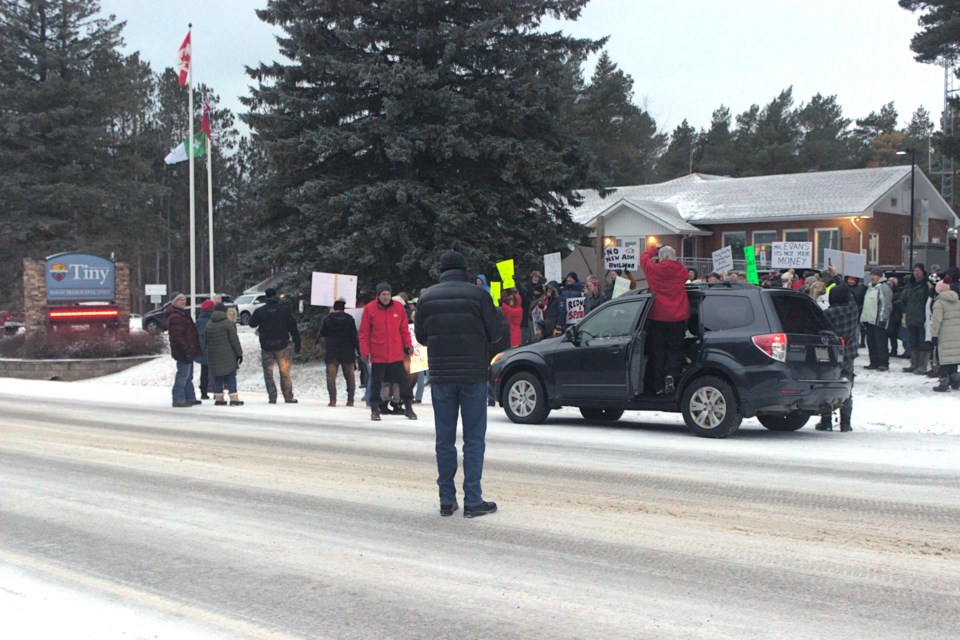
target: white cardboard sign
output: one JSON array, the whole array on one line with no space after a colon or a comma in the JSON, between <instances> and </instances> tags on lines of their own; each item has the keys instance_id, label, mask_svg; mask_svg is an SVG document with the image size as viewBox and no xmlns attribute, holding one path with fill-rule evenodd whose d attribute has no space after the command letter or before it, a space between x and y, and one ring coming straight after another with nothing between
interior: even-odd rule
<instances>
[{"instance_id":1,"label":"white cardboard sign","mask_svg":"<svg viewBox=\"0 0 960 640\"><path fill-rule=\"evenodd\" d=\"M331 307L338 297L344 297L347 308L356 308L357 283L357 276L353 275L336 274L319 272L312 272L310 305Z\"/></svg>"},{"instance_id":2,"label":"white cardboard sign","mask_svg":"<svg viewBox=\"0 0 960 640\"><path fill-rule=\"evenodd\" d=\"M604 258L606 271L614 270L629 271L637 271L638 267L638 257L636 247L623 247L612 246L604 248Z\"/></svg>"},{"instance_id":3,"label":"white cardboard sign","mask_svg":"<svg viewBox=\"0 0 960 640\"><path fill-rule=\"evenodd\" d=\"M561 258L561 254L560 252L553 253L544 255L544 277L546 282L560 282L562 275Z\"/></svg>"},{"instance_id":4,"label":"white cardboard sign","mask_svg":"<svg viewBox=\"0 0 960 640\"><path fill-rule=\"evenodd\" d=\"M566 325L574 325L579 323L583 318L585 314L585 297L567 298L567 306Z\"/></svg>"},{"instance_id":5,"label":"white cardboard sign","mask_svg":"<svg viewBox=\"0 0 960 640\"><path fill-rule=\"evenodd\" d=\"M616 298L628 292L630 288L631 281L627 278L621 276L617 276L614 285L611 297Z\"/></svg>"},{"instance_id":6,"label":"white cardboard sign","mask_svg":"<svg viewBox=\"0 0 960 640\"><path fill-rule=\"evenodd\" d=\"M771 267L780 269L799 268L811 268L813 264L813 242L772 242Z\"/></svg>"},{"instance_id":7,"label":"white cardboard sign","mask_svg":"<svg viewBox=\"0 0 960 640\"><path fill-rule=\"evenodd\" d=\"M836 266L837 272L844 276L852 276L863 279L866 271L866 256L858 253L845 252L829 249L824 249L824 267L832 265Z\"/></svg>"},{"instance_id":8,"label":"white cardboard sign","mask_svg":"<svg viewBox=\"0 0 960 640\"><path fill-rule=\"evenodd\" d=\"M712 252L713 271L719 274L727 272L733 271L734 267L732 248L731 246L726 246L718 250Z\"/></svg>"},{"instance_id":9,"label":"white cardboard sign","mask_svg":"<svg viewBox=\"0 0 960 640\"><path fill-rule=\"evenodd\" d=\"M419 373L417 372L428 370L428 351L426 346L419 343L416 338L414 324L410 324L409 327L413 352L410 357L410 373Z\"/></svg>"}]
</instances>

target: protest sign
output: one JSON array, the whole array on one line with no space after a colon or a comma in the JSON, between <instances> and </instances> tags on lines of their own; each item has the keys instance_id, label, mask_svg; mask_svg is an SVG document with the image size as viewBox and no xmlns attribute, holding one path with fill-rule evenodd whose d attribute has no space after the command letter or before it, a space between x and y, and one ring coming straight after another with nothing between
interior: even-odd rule
<instances>
[{"instance_id":1,"label":"protest sign","mask_svg":"<svg viewBox=\"0 0 960 640\"><path fill-rule=\"evenodd\" d=\"M501 277L503 290L515 287L514 274L515 276L514 263L513 258L496 263L496 266Z\"/></svg>"},{"instance_id":2,"label":"protest sign","mask_svg":"<svg viewBox=\"0 0 960 640\"><path fill-rule=\"evenodd\" d=\"M747 281L755 285L759 285L759 280L756 263L756 257L754 247L752 245L744 247L744 251L746 266L746 273Z\"/></svg>"},{"instance_id":3,"label":"protest sign","mask_svg":"<svg viewBox=\"0 0 960 640\"><path fill-rule=\"evenodd\" d=\"M490 292L495 306L500 306L501 290L501 283L497 281L490 282Z\"/></svg>"},{"instance_id":4,"label":"protest sign","mask_svg":"<svg viewBox=\"0 0 960 640\"><path fill-rule=\"evenodd\" d=\"M426 346L419 343L416 338L415 333L414 324L410 324L409 329L412 346L412 353L410 357L410 373L417 373L428 369L428 351Z\"/></svg>"},{"instance_id":5,"label":"protest sign","mask_svg":"<svg viewBox=\"0 0 960 640\"><path fill-rule=\"evenodd\" d=\"M552 282L550 281L560 282L562 273L561 260L561 254L558 252L555 253L547 254L544 255L544 277L546 282Z\"/></svg>"},{"instance_id":6,"label":"protest sign","mask_svg":"<svg viewBox=\"0 0 960 640\"><path fill-rule=\"evenodd\" d=\"M347 308L356 308L357 276L353 275L336 274L319 272L312 272L310 305L331 307L337 298L343 297Z\"/></svg>"},{"instance_id":7,"label":"protest sign","mask_svg":"<svg viewBox=\"0 0 960 640\"><path fill-rule=\"evenodd\" d=\"M718 250L712 252L713 271L720 274L734 270L734 264L731 246L726 246Z\"/></svg>"},{"instance_id":8,"label":"protest sign","mask_svg":"<svg viewBox=\"0 0 960 640\"><path fill-rule=\"evenodd\" d=\"M612 293L612 297L616 298L626 293L630 290L630 280L624 277L618 276L615 281Z\"/></svg>"},{"instance_id":9,"label":"protest sign","mask_svg":"<svg viewBox=\"0 0 960 640\"><path fill-rule=\"evenodd\" d=\"M799 268L812 268L813 243L809 242L772 242L771 267L780 269Z\"/></svg>"},{"instance_id":10,"label":"protest sign","mask_svg":"<svg viewBox=\"0 0 960 640\"><path fill-rule=\"evenodd\" d=\"M612 246L604 248L604 258L606 271L614 270L627 271L636 271L638 268L638 259L636 247L623 247Z\"/></svg>"},{"instance_id":11,"label":"protest sign","mask_svg":"<svg viewBox=\"0 0 960 640\"><path fill-rule=\"evenodd\" d=\"M835 266L838 274L845 276L853 276L861 279L864 278L866 270L866 256L862 254L841 251L829 249L824 249L824 268L831 265Z\"/></svg>"},{"instance_id":12,"label":"protest sign","mask_svg":"<svg viewBox=\"0 0 960 640\"><path fill-rule=\"evenodd\" d=\"M585 297L568 298L566 308L567 312L566 319L566 323L568 326L578 324L583 318L585 314Z\"/></svg>"}]
</instances>

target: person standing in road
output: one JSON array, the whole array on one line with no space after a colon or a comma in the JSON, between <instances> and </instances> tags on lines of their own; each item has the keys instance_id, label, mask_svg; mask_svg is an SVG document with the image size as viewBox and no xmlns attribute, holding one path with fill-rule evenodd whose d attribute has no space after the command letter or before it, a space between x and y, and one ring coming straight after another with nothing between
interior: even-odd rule
<instances>
[{"instance_id":1,"label":"person standing in road","mask_svg":"<svg viewBox=\"0 0 960 640\"><path fill-rule=\"evenodd\" d=\"M655 294L652 308L648 317L648 343L651 348L651 372L658 395L671 395L675 393L675 384L680 372L683 354L683 339L686 323L690 315L690 309L686 291L687 269L676 260L676 252L671 246L652 246L640 256L641 265L651 292Z\"/></svg>"},{"instance_id":2,"label":"person standing in road","mask_svg":"<svg viewBox=\"0 0 960 640\"><path fill-rule=\"evenodd\" d=\"M229 319L226 306L222 303L217 303L210 318L205 334L205 347L216 406L223 406L228 404L224 397L224 388L226 387L230 399L229 406L242 406L244 403L238 399L237 378L237 371L242 361L243 354L235 323Z\"/></svg>"},{"instance_id":3,"label":"person standing in road","mask_svg":"<svg viewBox=\"0 0 960 640\"><path fill-rule=\"evenodd\" d=\"M324 341L324 356L326 367L326 381L329 398L329 406L337 406L337 390L336 379L338 370L342 369L347 388L347 399L346 406L350 407L354 406L355 386L355 360L359 345L358 332L353 318L345 313L346 301L339 297L334 303L331 312L323 319L319 332Z\"/></svg>"},{"instance_id":4,"label":"person standing in road","mask_svg":"<svg viewBox=\"0 0 960 640\"><path fill-rule=\"evenodd\" d=\"M490 345L500 339L500 324L490 296L481 288L471 285L464 258L459 252L449 251L441 258L439 283L430 287L421 294L415 322L415 333L418 341L427 347L431 384L431 394L435 417L435 443L441 516L450 516L459 508L455 480L457 469L457 427L459 414L463 423L463 469L464 517L470 518L495 513L497 504L483 499L481 483L485 451L485 435L487 423L487 387Z\"/></svg>"},{"instance_id":5,"label":"person standing in road","mask_svg":"<svg viewBox=\"0 0 960 640\"><path fill-rule=\"evenodd\" d=\"M928 275L923 263L916 263L913 267L912 275L906 279L900 297L903 313L903 322L906 328L907 336L904 352L910 351L910 365L902 370L908 373L918 372L925 373L930 361L930 352L926 347L925 335L926 313L927 302L929 298Z\"/></svg>"},{"instance_id":6,"label":"person standing in road","mask_svg":"<svg viewBox=\"0 0 960 640\"><path fill-rule=\"evenodd\" d=\"M866 329L867 334L866 338L870 363L864 368L884 372L889 370L889 358L887 334L887 326L892 307L892 291L886 283L882 269L875 268L870 271L870 284L865 295L860 319Z\"/></svg>"},{"instance_id":7,"label":"person standing in road","mask_svg":"<svg viewBox=\"0 0 960 640\"><path fill-rule=\"evenodd\" d=\"M205 332L207 325L217 304L212 300L206 300L200 306L196 322L202 353L194 362L201 365L199 386L201 393L200 400L209 399L208 392L210 387L209 372L205 342Z\"/></svg>"},{"instance_id":8,"label":"person standing in road","mask_svg":"<svg viewBox=\"0 0 960 640\"><path fill-rule=\"evenodd\" d=\"M193 319L185 309L187 299L182 293L173 292L170 304L165 311L171 355L176 362L176 373L172 391L172 407L188 407L203 403L196 396L193 380L194 359L200 357L202 352L198 331Z\"/></svg>"},{"instance_id":9,"label":"person standing in road","mask_svg":"<svg viewBox=\"0 0 960 640\"><path fill-rule=\"evenodd\" d=\"M377 298L365 306L361 320L359 336L361 358L369 362L372 370L367 384L371 390L370 400L371 420L378 422L381 418L380 405L383 382L396 383L400 386L400 397L404 405L404 415L409 419L418 419L412 408L413 395L408 373L404 365L404 357L412 354L412 344L406 312L403 304L393 299L391 286L385 281L376 286Z\"/></svg>"},{"instance_id":10,"label":"person standing in road","mask_svg":"<svg viewBox=\"0 0 960 640\"><path fill-rule=\"evenodd\" d=\"M268 288L265 292L266 299L264 305L254 311L249 322L250 327L257 328L261 347L261 361L269 402L274 405L277 401L277 389L273 374L274 365L279 369L280 389L286 403L298 403L293 393L293 387L290 371L292 355L301 351L301 339L296 322L287 308L281 304L275 288ZM293 343L292 353L290 347L291 339Z\"/></svg>"}]
</instances>

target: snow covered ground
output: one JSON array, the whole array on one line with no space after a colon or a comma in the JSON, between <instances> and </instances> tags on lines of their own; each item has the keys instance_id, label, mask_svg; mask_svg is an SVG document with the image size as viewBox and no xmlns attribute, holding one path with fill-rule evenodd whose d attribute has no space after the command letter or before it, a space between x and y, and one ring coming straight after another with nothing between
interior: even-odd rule
<instances>
[{"instance_id":1,"label":"snow covered ground","mask_svg":"<svg viewBox=\"0 0 960 640\"><path fill-rule=\"evenodd\" d=\"M933 393L937 380L901 371L910 361L891 358L891 370L885 373L863 370L866 360L865 353L858 360L854 397L853 425L856 430L947 435L960 435L960 391ZM153 361L110 376L72 383L60 383L57 395L74 395L78 398L89 397L92 392L100 399L136 394L144 403L162 405L171 402L170 385L174 377L175 363L170 357L164 356ZM250 412L256 407L267 407L267 399L259 357L259 342L254 330L240 325L238 330L244 352L244 360L238 375L239 395L247 404L241 408L216 408L222 410ZM353 410L343 407L329 408L324 366L321 361L304 364L293 363L292 374L295 397L318 412L334 411L338 419L344 418L343 412L354 411L361 420L368 415L360 402ZM626 412L622 421L683 426L680 414L648 412ZM576 408L552 412L551 417L580 417ZM344 379L338 376L338 402L342 405L346 398ZM41 383L6 381L5 385L23 389ZM755 419L747 419L741 429L763 429ZM491 420L506 420L502 409L491 410ZM418 405L420 411L429 411L429 385L424 395L424 405ZM199 383L199 365L195 370L194 381ZM812 429L812 421L804 429Z\"/></svg>"}]
</instances>

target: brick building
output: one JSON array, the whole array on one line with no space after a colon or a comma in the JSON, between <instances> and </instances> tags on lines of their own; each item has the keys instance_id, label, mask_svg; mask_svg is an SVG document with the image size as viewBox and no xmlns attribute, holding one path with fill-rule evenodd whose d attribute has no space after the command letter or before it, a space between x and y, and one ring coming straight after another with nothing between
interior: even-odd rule
<instances>
[{"instance_id":1,"label":"brick building","mask_svg":"<svg viewBox=\"0 0 960 640\"><path fill-rule=\"evenodd\" d=\"M771 243L785 241L812 241L816 266L821 265L824 248L866 254L868 267L905 268L909 260L911 179L910 165L839 171L738 178L693 174L664 183L617 188L602 199L595 191L585 191L583 205L572 212L575 220L593 229L594 247L581 247L564 260L564 270L603 273L600 248L603 243L641 247L652 240L673 246L686 264L708 271L713 251L729 244L742 257L742 246L754 245L759 269L769 263ZM916 170L914 190L914 261L944 266L957 264L955 236L960 219L921 170Z\"/></svg>"}]
</instances>

